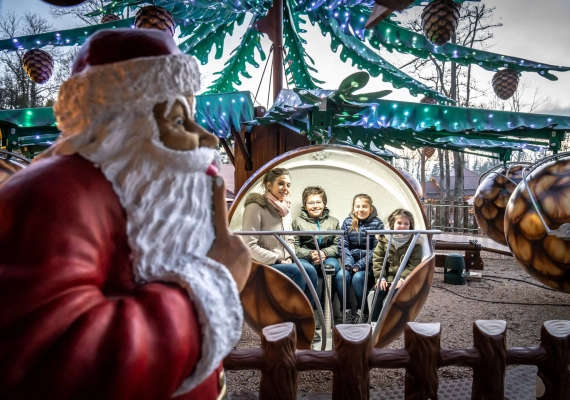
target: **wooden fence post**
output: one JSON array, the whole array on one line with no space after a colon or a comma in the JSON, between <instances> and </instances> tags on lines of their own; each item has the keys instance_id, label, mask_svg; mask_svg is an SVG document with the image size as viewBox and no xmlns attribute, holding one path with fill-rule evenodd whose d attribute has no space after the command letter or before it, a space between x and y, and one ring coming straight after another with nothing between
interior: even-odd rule
<instances>
[{"instance_id":1,"label":"wooden fence post","mask_svg":"<svg viewBox=\"0 0 570 400\"><path fill-rule=\"evenodd\" d=\"M506 338L506 321L500 320L479 320L474 323L473 328L474 346L477 350L479 354L478 362L474 363L473 368L473 376L472 399L499 400L504 400L504 385L505 371L507 359Z\"/></svg>"},{"instance_id":2,"label":"wooden fence post","mask_svg":"<svg viewBox=\"0 0 570 400\"><path fill-rule=\"evenodd\" d=\"M442 225L442 231L446 231L447 230L445 229L449 227L450 217L450 213L451 205L450 207L451 202L450 201L446 199L444 202L443 213L444 217L444 221Z\"/></svg>"},{"instance_id":3,"label":"wooden fence post","mask_svg":"<svg viewBox=\"0 0 570 400\"><path fill-rule=\"evenodd\" d=\"M343 400L347 399L356 400L369 400L369 386L370 376L369 357L372 348L371 331L370 325L362 324L357 325L339 325L335 326L333 338L334 340L334 346L337 358L337 366L334 370L333 375L333 387L332 400Z\"/></svg>"},{"instance_id":4,"label":"wooden fence post","mask_svg":"<svg viewBox=\"0 0 570 400\"><path fill-rule=\"evenodd\" d=\"M463 213L463 220L464 232L468 233L470 232L469 219L469 206L467 201L465 201L464 200L462 209Z\"/></svg>"},{"instance_id":5,"label":"wooden fence post","mask_svg":"<svg viewBox=\"0 0 570 400\"><path fill-rule=\"evenodd\" d=\"M453 225L455 229L453 230L456 232L461 232L461 229L457 229L461 227L460 218L460 208L461 202L458 197L458 199L454 199L453 206L453 212L454 218Z\"/></svg>"},{"instance_id":6,"label":"wooden fence post","mask_svg":"<svg viewBox=\"0 0 570 400\"><path fill-rule=\"evenodd\" d=\"M259 396L260 400L269 400L273 399L292 400L296 399L298 386L298 373L296 367L296 357L295 353L296 333L294 324L289 322L268 326L262 330L261 341L261 345L264 355L264 364L261 370L261 376L259 392Z\"/></svg>"},{"instance_id":7,"label":"wooden fence post","mask_svg":"<svg viewBox=\"0 0 570 400\"><path fill-rule=\"evenodd\" d=\"M537 385L537 399L546 400L561 400L570 398L570 321L552 320L554 321L546 321L541 328L541 346L546 352L546 360L542 363L538 364Z\"/></svg>"},{"instance_id":8,"label":"wooden fence post","mask_svg":"<svg viewBox=\"0 0 570 400\"><path fill-rule=\"evenodd\" d=\"M439 323L419 323L411 322L406 325L404 332L404 336L405 348L409 354L410 360L406 368L405 379L405 400L422 399L438 399L437 395L439 382L438 373L438 361L440 350L441 332Z\"/></svg>"},{"instance_id":9,"label":"wooden fence post","mask_svg":"<svg viewBox=\"0 0 570 400\"><path fill-rule=\"evenodd\" d=\"M441 227L442 225L442 213L441 202L437 202L436 200L435 207L435 224L437 227Z\"/></svg>"}]
</instances>

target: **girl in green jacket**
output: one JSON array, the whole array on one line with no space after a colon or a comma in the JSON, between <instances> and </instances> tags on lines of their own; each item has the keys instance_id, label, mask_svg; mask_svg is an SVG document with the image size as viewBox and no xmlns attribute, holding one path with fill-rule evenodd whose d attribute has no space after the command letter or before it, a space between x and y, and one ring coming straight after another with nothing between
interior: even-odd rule
<instances>
[{"instance_id":1,"label":"girl in green jacket","mask_svg":"<svg viewBox=\"0 0 570 400\"><path fill-rule=\"evenodd\" d=\"M372 321L376 323L381 312L384 300L391 285L394 284L394 279L413 238L413 234L394 234L392 240L391 245L388 251L388 237L384 236L380 236L378 243L374 251L373 260L373 271L376 282L374 290L380 285L380 289L372 315ZM389 229L394 230L414 230L414 220L413 216L409 211L402 209L398 209L391 213L388 219ZM417 265L421 262L422 252L421 238L416 243L414 247L407 263L396 285L396 290L401 287L405 280ZM379 280L384 260L388 252L388 257L385 268L385 274L379 282Z\"/></svg>"}]
</instances>

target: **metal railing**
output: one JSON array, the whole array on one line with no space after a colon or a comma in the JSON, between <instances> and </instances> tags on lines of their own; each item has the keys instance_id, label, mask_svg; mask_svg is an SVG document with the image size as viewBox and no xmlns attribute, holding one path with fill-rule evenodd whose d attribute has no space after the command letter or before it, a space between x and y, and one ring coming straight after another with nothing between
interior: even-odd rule
<instances>
[{"instance_id":1,"label":"metal railing","mask_svg":"<svg viewBox=\"0 0 570 400\"><path fill-rule=\"evenodd\" d=\"M346 299L347 293L346 282L345 253L344 230L330 230L324 231L316 230L314 231L233 231L234 234L245 236L272 236L278 240L291 257L302 276L315 302L318 316L322 326L326 325L323 311L315 289L312 284L304 268L295 253L295 249L291 249L282 236L312 236L319 258L322 274L326 277L324 261L321 256L320 247L316 236L330 236L335 235L339 236L341 267L343 279L342 320L346 324ZM421 234L433 235L441 234L441 230L366 230L366 260L364 288L367 288L370 264L369 236L380 235L389 235L389 250L394 234L408 234L413 235L412 241L406 252L395 277L394 282L399 280L404 269ZM380 332L380 328L386 316L387 307L383 307L373 333L374 344ZM368 319L367 323L371 323L372 312L376 303L381 285L377 285ZM327 279L323 279L327 296L329 309L333 310L331 293ZM396 285L391 285L386 298L386 305L390 302L394 295ZM320 350L325 350L327 343L327 329L322 329L323 340ZM381 273L378 279L381 280L384 276L387 257L385 256L383 262ZM363 294L360 309L364 310L367 296ZM363 310L359 317L358 323L362 323ZM430 253L434 252L434 247L430 244ZM334 331L334 318L332 318L332 328Z\"/></svg>"}]
</instances>

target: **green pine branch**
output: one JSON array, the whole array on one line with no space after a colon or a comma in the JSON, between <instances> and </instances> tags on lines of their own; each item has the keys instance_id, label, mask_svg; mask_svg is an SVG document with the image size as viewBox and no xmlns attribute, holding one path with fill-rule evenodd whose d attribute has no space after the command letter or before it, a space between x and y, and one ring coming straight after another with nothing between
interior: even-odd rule
<instances>
[{"instance_id":1,"label":"green pine branch","mask_svg":"<svg viewBox=\"0 0 570 400\"><path fill-rule=\"evenodd\" d=\"M205 24L201 24L195 28L189 38L184 41L178 46L183 52L195 56L203 65L207 63L213 45L215 49L215 59L220 59L223 54L224 44L226 36L232 36L235 24L241 25L246 15L242 14L240 15L234 15L234 20L224 21L220 24L215 24L211 23Z\"/></svg>"},{"instance_id":2,"label":"green pine branch","mask_svg":"<svg viewBox=\"0 0 570 400\"><path fill-rule=\"evenodd\" d=\"M376 77L381 75L384 82L388 82L395 88L405 88L414 96L421 94L432 97L443 103L449 103L454 101L404 73L381 57L364 43L354 36L343 33L336 20L331 18L324 18L327 16L322 12L308 14L313 24L317 22L323 34L330 33L331 39L331 50L336 53L340 45L342 45L342 50L340 56L341 61L345 62L350 58L352 61L352 65L360 69L366 70L371 76Z\"/></svg>"},{"instance_id":3,"label":"green pine branch","mask_svg":"<svg viewBox=\"0 0 570 400\"><path fill-rule=\"evenodd\" d=\"M234 85L241 85L240 75L249 79L251 77L247 71L247 64L253 65L257 69L259 66L255 59L254 50L258 50L261 60L265 60L266 56L261 46L261 38L262 34L254 27L259 16L254 16L245 34L243 35L237 48L232 51L232 57L226 62L223 70L213 75L221 75L208 88L207 93L217 93L235 91Z\"/></svg>"},{"instance_id":4,"label":"green pine branch","mask_svg":"<svg viewBox=\"0 0 570 400\"><path fill-rule=\"evenodd\" d=\"M310 63L314 65L313 59L309 56L305 50L306 41L297 34L307 32L301 28L301 24L305 22L299 14L292 12L289 4L286 5L284 14L283 23L284 46L287 51L285 58L286 65L285 70L286 74L289 78L288 82L299 88L310 89L318 89L317 84L322 84L325 82L315 79L310 72L318 72L315 68L309 65L306 60L308 59Z\"/></svg>"},{"instance_id":5,"label":"green pine branch","mask_svg":"<svg viewBox=\"0 0 570 400\"><path fill-rule=\"evenodd\" d=\"M534 72L549 80L558 80L556 76L547 71L552 70L561 72L570 70L570 68L541 63L520 58L490 52L449 43L442 46L438 46L431 43L422 35L396 25L383 21L369 32L369 43L377 49L381 45L391 52L395 50L405 54L412 54L417 57L425 59L432 56L439 61L446 62L451 61L464 66L471 64L478 65L485 70L496 71L500 68L508 68L520 72Z\"/></svg>"}]
</instances>

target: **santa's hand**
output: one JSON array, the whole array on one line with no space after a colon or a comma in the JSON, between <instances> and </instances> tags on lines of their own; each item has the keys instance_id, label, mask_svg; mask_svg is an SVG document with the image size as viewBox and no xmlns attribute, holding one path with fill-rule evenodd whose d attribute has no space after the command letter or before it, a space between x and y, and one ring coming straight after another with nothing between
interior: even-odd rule
<instances>
[{"instance_id":1,"label":"santa's hand","mask_svg":"<svg viewBox=\"0 0 570 400\"><path fill-rule=\"evenodd\" d=\"M225 184L222 178L218 176L213 179L213 187L214 225L216 237L208 253L208 256L226 266L232 275L240 292L245 285L251 268L251 258L250 251L241 238L235 235L229 230L227 216L227 207L225 198L226 192Z\"/></svg>"}]
</instances>

